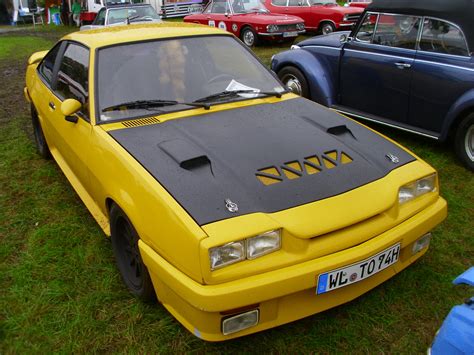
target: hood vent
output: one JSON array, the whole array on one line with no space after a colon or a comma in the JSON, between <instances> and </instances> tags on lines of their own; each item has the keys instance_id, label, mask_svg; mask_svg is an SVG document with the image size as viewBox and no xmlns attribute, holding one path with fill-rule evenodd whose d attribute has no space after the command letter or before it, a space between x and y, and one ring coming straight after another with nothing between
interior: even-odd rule
<instances>
[{"instance_id":1,"label":"hood vent","mask_svg":"<svg viewBox=\"0 0 474 355\"><path fill-rule=\"evenodd\" d=\"M306 175L313 175L325 170L332 169L342 165L351 163L353 160L347 153L336 150L326 152L320 156L316 155L310 156L303 159L285 163L280 166L273 166L261 169L256 174L257 179L266 186L271 185L288 180L292 180L300 178Z\"/></svg>"},{"instance_id":2,"label":"hood vent","mask_svg":"<svg viewBox=\"0 0 474 355\"><path fill-rule=\"evenodd\" d=\"M147 125L153 124L160 123L160 120L156 117L148 117L146 118L137 119L123 122L122 121L122 125L128 128Z\"/></svg>"},{"instance_id":3,"label":"hood vent","mask_svg":"<svg viewBox=\"0 0 474 355\"><path fill-rule=\"evenodd\" d=\"M173 140L165 141L158 144L159 148L163 150L167 154L182 168L186 170L196 170L203 167L210 167L211 163L205 151L198 146L192 142L187 140L181 139L175 139Z\"/></svg>"}]
</instances>

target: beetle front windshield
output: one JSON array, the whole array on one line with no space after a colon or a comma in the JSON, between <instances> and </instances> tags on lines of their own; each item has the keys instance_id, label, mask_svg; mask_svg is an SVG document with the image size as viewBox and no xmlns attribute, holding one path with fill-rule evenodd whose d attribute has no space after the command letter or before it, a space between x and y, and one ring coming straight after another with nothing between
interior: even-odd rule
<instances>
[{"instance_id":1,"label":"beetle front windshield","mask_svg":"<svg viewBox=\"0 0 474 355\"><path fill-rule=\"evenodd\" d=\"M251 13L255 12L260 13L265 13L269 12L269 11L260 0L230 0L231 5L234 13Z\"/></svg>"},{"instance_id":2,"label":"beetle front windshield","mask_svg":"<svg viewBox=\"0 0 474 355\"><path fill-rule=\"evenodd\" d=\"M98 110L98 121L109 121L141 117L148 115L192 108L186 105L168 105L161 107L134 107L125 105L121 110L120 105L124 103L153 100L165 100L190 103L208 96L228 91L245 90L268 92L281 92L285 90L278 81L245 47L232 37L220 35L159 40L124 44L103 48L98 51L97 84L96 106ZM248 99L259 95L241 94L220 99L217 103ZM119 106L113 110L109 108Z\"/></svg>"}]
</instances>

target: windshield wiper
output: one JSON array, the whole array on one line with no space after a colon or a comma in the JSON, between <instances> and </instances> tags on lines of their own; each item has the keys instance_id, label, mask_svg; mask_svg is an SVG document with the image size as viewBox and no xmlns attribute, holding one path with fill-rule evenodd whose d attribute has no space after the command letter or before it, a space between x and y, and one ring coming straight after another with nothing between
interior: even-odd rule
<instances>
[{"instance_id":1,"label":"windshield wiper","mask_svg":"<svg viewBox=\"0 0 474 355\"><path fill-rule=\"evenodd\" d=\"M272 91L268 92L249 89L243 90L227 90L207 96L193 101L193 103L202 103L226 98L230 98L236 96L240 94L252 94L270 96L274 96L278 98L282 98L282 94L286 93L286 91Z\"/></svg>"},{"instance_id":2,"label":"windshield wiper","mask_svg":"<svg viewBox=\"0 0 474 355\"><path fill-rule=\"evenodd\" d=\"M137 100L135 101L125 102L107 107L101 110L102 112L111 111L116 111L122 109L123 107L127 108L138 109L142 108L145 109L156 107L160 107L178 105L185 105L198 107L202 107L207 110L211 109L209 104L193 102L194 103L181 102L173 100Z\"/></svg>"}]
</instances>

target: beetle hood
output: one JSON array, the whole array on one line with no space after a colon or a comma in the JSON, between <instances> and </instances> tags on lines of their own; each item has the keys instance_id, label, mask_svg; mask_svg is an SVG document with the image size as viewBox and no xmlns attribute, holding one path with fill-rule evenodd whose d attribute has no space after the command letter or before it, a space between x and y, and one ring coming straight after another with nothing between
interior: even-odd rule
<instances>
[{"instance_id":1,"label":"beetle hood","mask_svg":"<svg viewBox=\"0 0 474 355\"><path fill-rule=\"evenodd\" d=\"M342 35L346 34L345 35L349 36L350 31L340 31L324 35L316 36L298 43L298 46L302 47L309 46L322 46L339 47L343 47L340 39Z\"/></svg>"},{"instance_id":2,"label":"beetle hood","mask_svg":"<svg viewBox=\"0 0 474 355\"><path fill-rule=\"evenodd\" d=\"M274 103L244 107L150 125L114 130L109 132L148 172L156 178L196 221L200 225L240 215L257 212L271 213L341 194L381 178L391 171L415 159L412 155L374 132L319 105L302 98L297 98Z\"/></svg>"}]
</instances>

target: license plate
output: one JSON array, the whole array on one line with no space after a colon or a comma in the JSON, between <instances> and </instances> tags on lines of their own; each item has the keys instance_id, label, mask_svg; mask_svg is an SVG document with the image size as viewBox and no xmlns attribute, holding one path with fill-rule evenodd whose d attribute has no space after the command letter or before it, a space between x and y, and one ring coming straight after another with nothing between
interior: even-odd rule
<instances>
[{"instance_id":1,"label":"license plate","mask_svg":"<svg viewBox=\"0 0 474 355\"><path fill-rule=\"evenodd\" d=\"M298 36L298 33L295 31L291 32L285 32L283 33L283 37L294 37Z\"/></svg>"},{"instance_id":2,"label":"license plate","mask_svg":"<svg viewBox=\"0 0 474 355\"><path fill-rule=\"evenodd\" d=\"M325 293L339 288L344 287L372 276L397 262L400 255L400 244L397 244L369 258L355 264L348 266L319 275L317 289L317 294Z\"/></svg>"}]
</instances>

